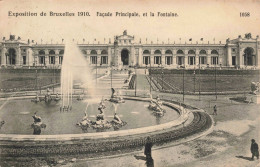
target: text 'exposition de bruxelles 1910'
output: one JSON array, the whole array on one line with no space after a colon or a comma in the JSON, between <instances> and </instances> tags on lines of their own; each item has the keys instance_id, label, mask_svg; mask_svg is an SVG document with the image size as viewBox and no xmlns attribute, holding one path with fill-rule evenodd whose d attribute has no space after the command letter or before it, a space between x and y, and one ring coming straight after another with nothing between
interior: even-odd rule
<instances>
[{"instance_id":1,"label":"text 'exposition de bruxelles 1910'","mask_svg":"<svg viewBox=\"0 0 260 167\"><path fill-rule=\"evenodd\" d=\"M147 16L155 17L153 16L162 17L176 17L180 16L176 13L174 12L141 12L143 13L135 12L95 12L95 15L93 16L102 17L113 17L111 16L120 17L142 17L149 17ZM68 17L75 16L90 16L93 14L91 13L86 11L82 12L60 12L62 13L50 11L48 12L39 12L41 13L27 11L25 12L18 12L8 11L8 16L15 17L34 16L70 16Z\"/></svg>"}]
</instances>

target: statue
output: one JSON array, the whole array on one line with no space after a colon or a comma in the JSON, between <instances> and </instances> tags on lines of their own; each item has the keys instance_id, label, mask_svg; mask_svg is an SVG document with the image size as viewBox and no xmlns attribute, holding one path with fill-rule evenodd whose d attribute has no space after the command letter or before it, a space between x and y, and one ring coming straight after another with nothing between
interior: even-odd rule
<instances>
[{"instance_id":1,"label":"statue","mask_svg":"<svg viewBox=\"0 0 260 167\"><path fill-rule=\"evenodd\" d=\"M154 111L153 114L157 116L163 116L166 111L164 111L166 110L162 108L162 102L159 97L158 95L156 98L156 101L154 101L151 97L151 99L150 103L148 107L149 109Z\"/></svg>"},{"instance_id":2,"label":"statue","mask_svg":"<svg viewBox=\"0 0 260 167\"><path fill-rule=\"evenodd\" d=\"M84 132L88 130L87 129L91 126L92 122L92 121L88 119L87 111L83 112L85 113L85 115L80 122L75 125L77 125L82 128L82 129Z\"/></svg>"},{"instance_id":3,"label":"statue","mask_svg":"<svg viewBox=\"0 0 260 167\"><path fill-rule=\"evenodd\" d=\"M36 103L40 102L40 99L38 93L37 93L35 98L31 100L31 102L35 102Z\"/></svg>"},{"instance_id":4,"label":"statue","mask_svg":"<svg viewBox=\"0 0 260 167\"><path fill-rule=\"evenodd\" d=\"M83 100L83 95L81 93L77 98L78 101Z\"/></svg>"},{"instance_id":5,"label":"statue","mask_svg":"<svg viewBox=\"0 0 260 167\"><path fill-rule=\"evenodd\" d=\"M54 100L55 101L57 102L58 101L62 98L59 97L59 94L57 93Z\"/></svg>"},{"instance_id":6,"label":"statue","mask_svg":"<svg viewBox=\"0 0 260 167\"><path fill-rule=\"evenodd\" d=\"M245 36L246 39L251 39L252 37L251 38L251 33L246 33Z\"/></svg>"},{"instance_id":7,"label":"statue","mask_svg":"<svg viewBox=\"0 0 260 167\"><path fill-rule=\"evenodd\" d=\"M115 95L115 91L114 88L111 88L112 93L110 101L112 102L119 103L124 103L125 102L122 97L118 96L120 95Z\"/></svg>"},{"instance_id":8,"label":"statue","mask_svg":"<svg viewBox=\"0 0 260 167\"><path fill-rule=\"evenodd\" d=\"M259 82L255 83L257 82L251 82L251 93L255 95L257 94L258 91L259 93L259 89L260 83Z\"/></svg>"},{"instance_id":9,"label":"statue","mask_svg":"<svg viewBox=\"0 0 260 167\"><path fill-rule=\"evenodd\" d=\"M5 123L5 121L4 120L0 122L0 130Z\"/></svg>"},{"instance_id":10,"label":"statue","mask_svg":"<svg viewBox=\"0 0 260 167\"><path fill-rule=\"evenodd\" d=\"M116 112L114 113L114 117L112 121L111 122L112 126L113 124L114 130L117 130L121 127L126 125L127 123L126 122L121 120L119 116L118 116Z\"/></svg>"},{"instance_id":11,"label":"statue","mask_svg":"<svg viewBox=\"0 0 260 167\"><path fill-rule=\"evenodd\" d=\"M42 121L41 117L40 117L36 115L37 111L36 113L35 111L34 116L32 116L34 120L34 122L35 123L31 124L31 127L34 129L33 134L36 135L40 135L41 134L41 130L42 128L46 128L46 124L43 124Z\"/></svg>"},{"instance_id":12,"label":"statue","mask_svg":"<svg viewBox=\"0 0 260 167\"><path fill-rule=\"evenodd\" d=\"M123 35L127 35L127 30L124 30Z\"/></svg>"}]
</instances>

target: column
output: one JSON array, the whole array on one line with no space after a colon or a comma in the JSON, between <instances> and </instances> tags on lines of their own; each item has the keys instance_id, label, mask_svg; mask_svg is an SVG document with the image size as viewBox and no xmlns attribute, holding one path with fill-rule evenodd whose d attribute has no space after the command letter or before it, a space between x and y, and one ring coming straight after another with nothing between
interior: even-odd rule
<instances>
[{"instance_id":1,"label":"column","mask_svg":"<svg viewBox=\"0 0 260 167\"><path fill-rule=\"evenodd\" d=\"M1 65L6 65L6 51L7 51L5 47L4 46L1 52Z\"/></svg>"},{"instance_id":2,"label":"column","mask_svg":"<svg viewBox=\"0 0 260 167\"><path fill-rule=\"evenodd\" d=\"M211 66L211 56L209 55L206 56L207 61L207 65Z\"/></svg>"},{"instance_id":3,"label":"column","mask_svg":"<svg viewBox=\"0 0 260 167\"><path fill-rule=\"evenodd\" d=\"M161 58L161 62L163 66L166 66L165 53L165 49L162 49L161 54L162 52Z\"/></svg>"},{"instance_id":4,"label":"column","mask_svg":"<svg viewBox=\"0 0 260 167\"><path fill-rule=\"evenodd\" d=\"M143 61L143 56L142 55L143 51L142 47L139 48L138 61L138 65L141 66L143 65L142 59Z\"/></svg>"},{"instance_id":5,"label":"column","mask_svg":"<svg viewBox=\"0 0 260 167\"><path fill-rule=\"evenodd\" d=\"M227 62L227 66L230 67L232 66L232 59L231 48L229 45L227 48L227 59L226 57Z\"/></svg>"},{"instance_id":6,"label":"column","mask_svg":"<svg viewBox=\"0 0 260 167\"><path fill-rule=\"evenodd\" d=\"M130 59L129 65L131 65L135 66L136 65L135 54L135 49L133 45L132 45L130 49L130 53L129 57L130 55L129 61Z\"/></svg>"},{"instance_id":7,"label":"column","mask_svg":"<svg viewBox=\"0 0 260 167\"><path fill-rule=\"evenodd\" d=\"M188 55L184 55L184 65L185 67L188 66Z\"/></svg>"},{"instance_id":8,"label":"column","mask_svg":"<svg viewBox=\"0 0 260 167\"><path fill-rule=\"evenodd\" d=\"M176 55L172 55L172 66L176 66L177 64L177 60Z\"/></svg>"},{"instance_id":9,"label":"column","mask_svg":"<svg viewBox=\"0 0 260 167\"><path fill-rule=\"evenodd\" d=\"M111 47L108 47L108 66L110 66L112 62L112 58L111 54L112 50Z\"/></svg>"},{"instance_id":10,"label":"column","mask_svg":"<svg viewBox=\"0 0 260 167\"><path fill-rule=\"evenodd\" d=\"M19 48L17 48L16 52L17 50L17 59L16 57L17 61L15 65L21 66L22 64L22 59L21 61L22 58L21 53L21 49Z\"/></svg>"}]
</instances>

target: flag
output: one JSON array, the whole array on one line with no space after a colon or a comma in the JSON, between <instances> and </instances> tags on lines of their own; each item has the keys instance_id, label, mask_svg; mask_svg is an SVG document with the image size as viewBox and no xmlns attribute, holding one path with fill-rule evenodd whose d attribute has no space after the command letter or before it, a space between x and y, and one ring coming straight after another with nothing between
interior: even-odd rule
<instances>
[{"instance_id":1,"label":"flag","mask_svg":"<svg viewBox=\"0 0 260 167\"><path fill-rule=\"evenodd\" d=\"M199 39L202 41L203 41L203 38Z\"/></svg>"},{"instance_id":2,"label":"flag","mask_svg":"<svg viewBox=\"0 0 260 167\"><path fill-rule=\"evenodd\" d=\"M192 41L192 38L190 38L189 41Z\"/></svg>"}]
</instances>

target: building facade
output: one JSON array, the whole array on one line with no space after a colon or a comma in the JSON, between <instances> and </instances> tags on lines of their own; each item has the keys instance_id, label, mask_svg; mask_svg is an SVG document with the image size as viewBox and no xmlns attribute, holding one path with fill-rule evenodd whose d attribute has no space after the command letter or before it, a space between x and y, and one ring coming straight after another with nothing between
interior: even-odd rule
<instances>
[{"instance_id":1,"label":"building facade","mask_svg":"<svg viewBox=\"0 0 260 167\"><path fill-rule=\"evenodd\" d=\"M83 44L77 44L82 53L85 57L87 62L92 66L103 67L115 66L116 67L151 67L178 68L182 67L189 68L194 68L221 67L255 69L260 68L260 45L259 36L252 38L251 34L246 34L244 38L239 35L238 38L233 40L227 39L225 44L210 44L209 42L205 44L200 43L192 44L187 43L183 44L167 43L156 44L152 42L148 44L146 40L145 44L140 41L136 43L134 38L135 37L127 34L125 30L121 36L115 36L113 44L110 39L107 44ZM0 45L0 62L1 68L9 68L7 67L22 68L38 67L49 68L60 68L63 60L65 45L63 44L38 44L33 41L28 40L27 42L23 41L19 36L17 40L13 34L7 41L4 37Z\"/></svg>"}]
</instances>

